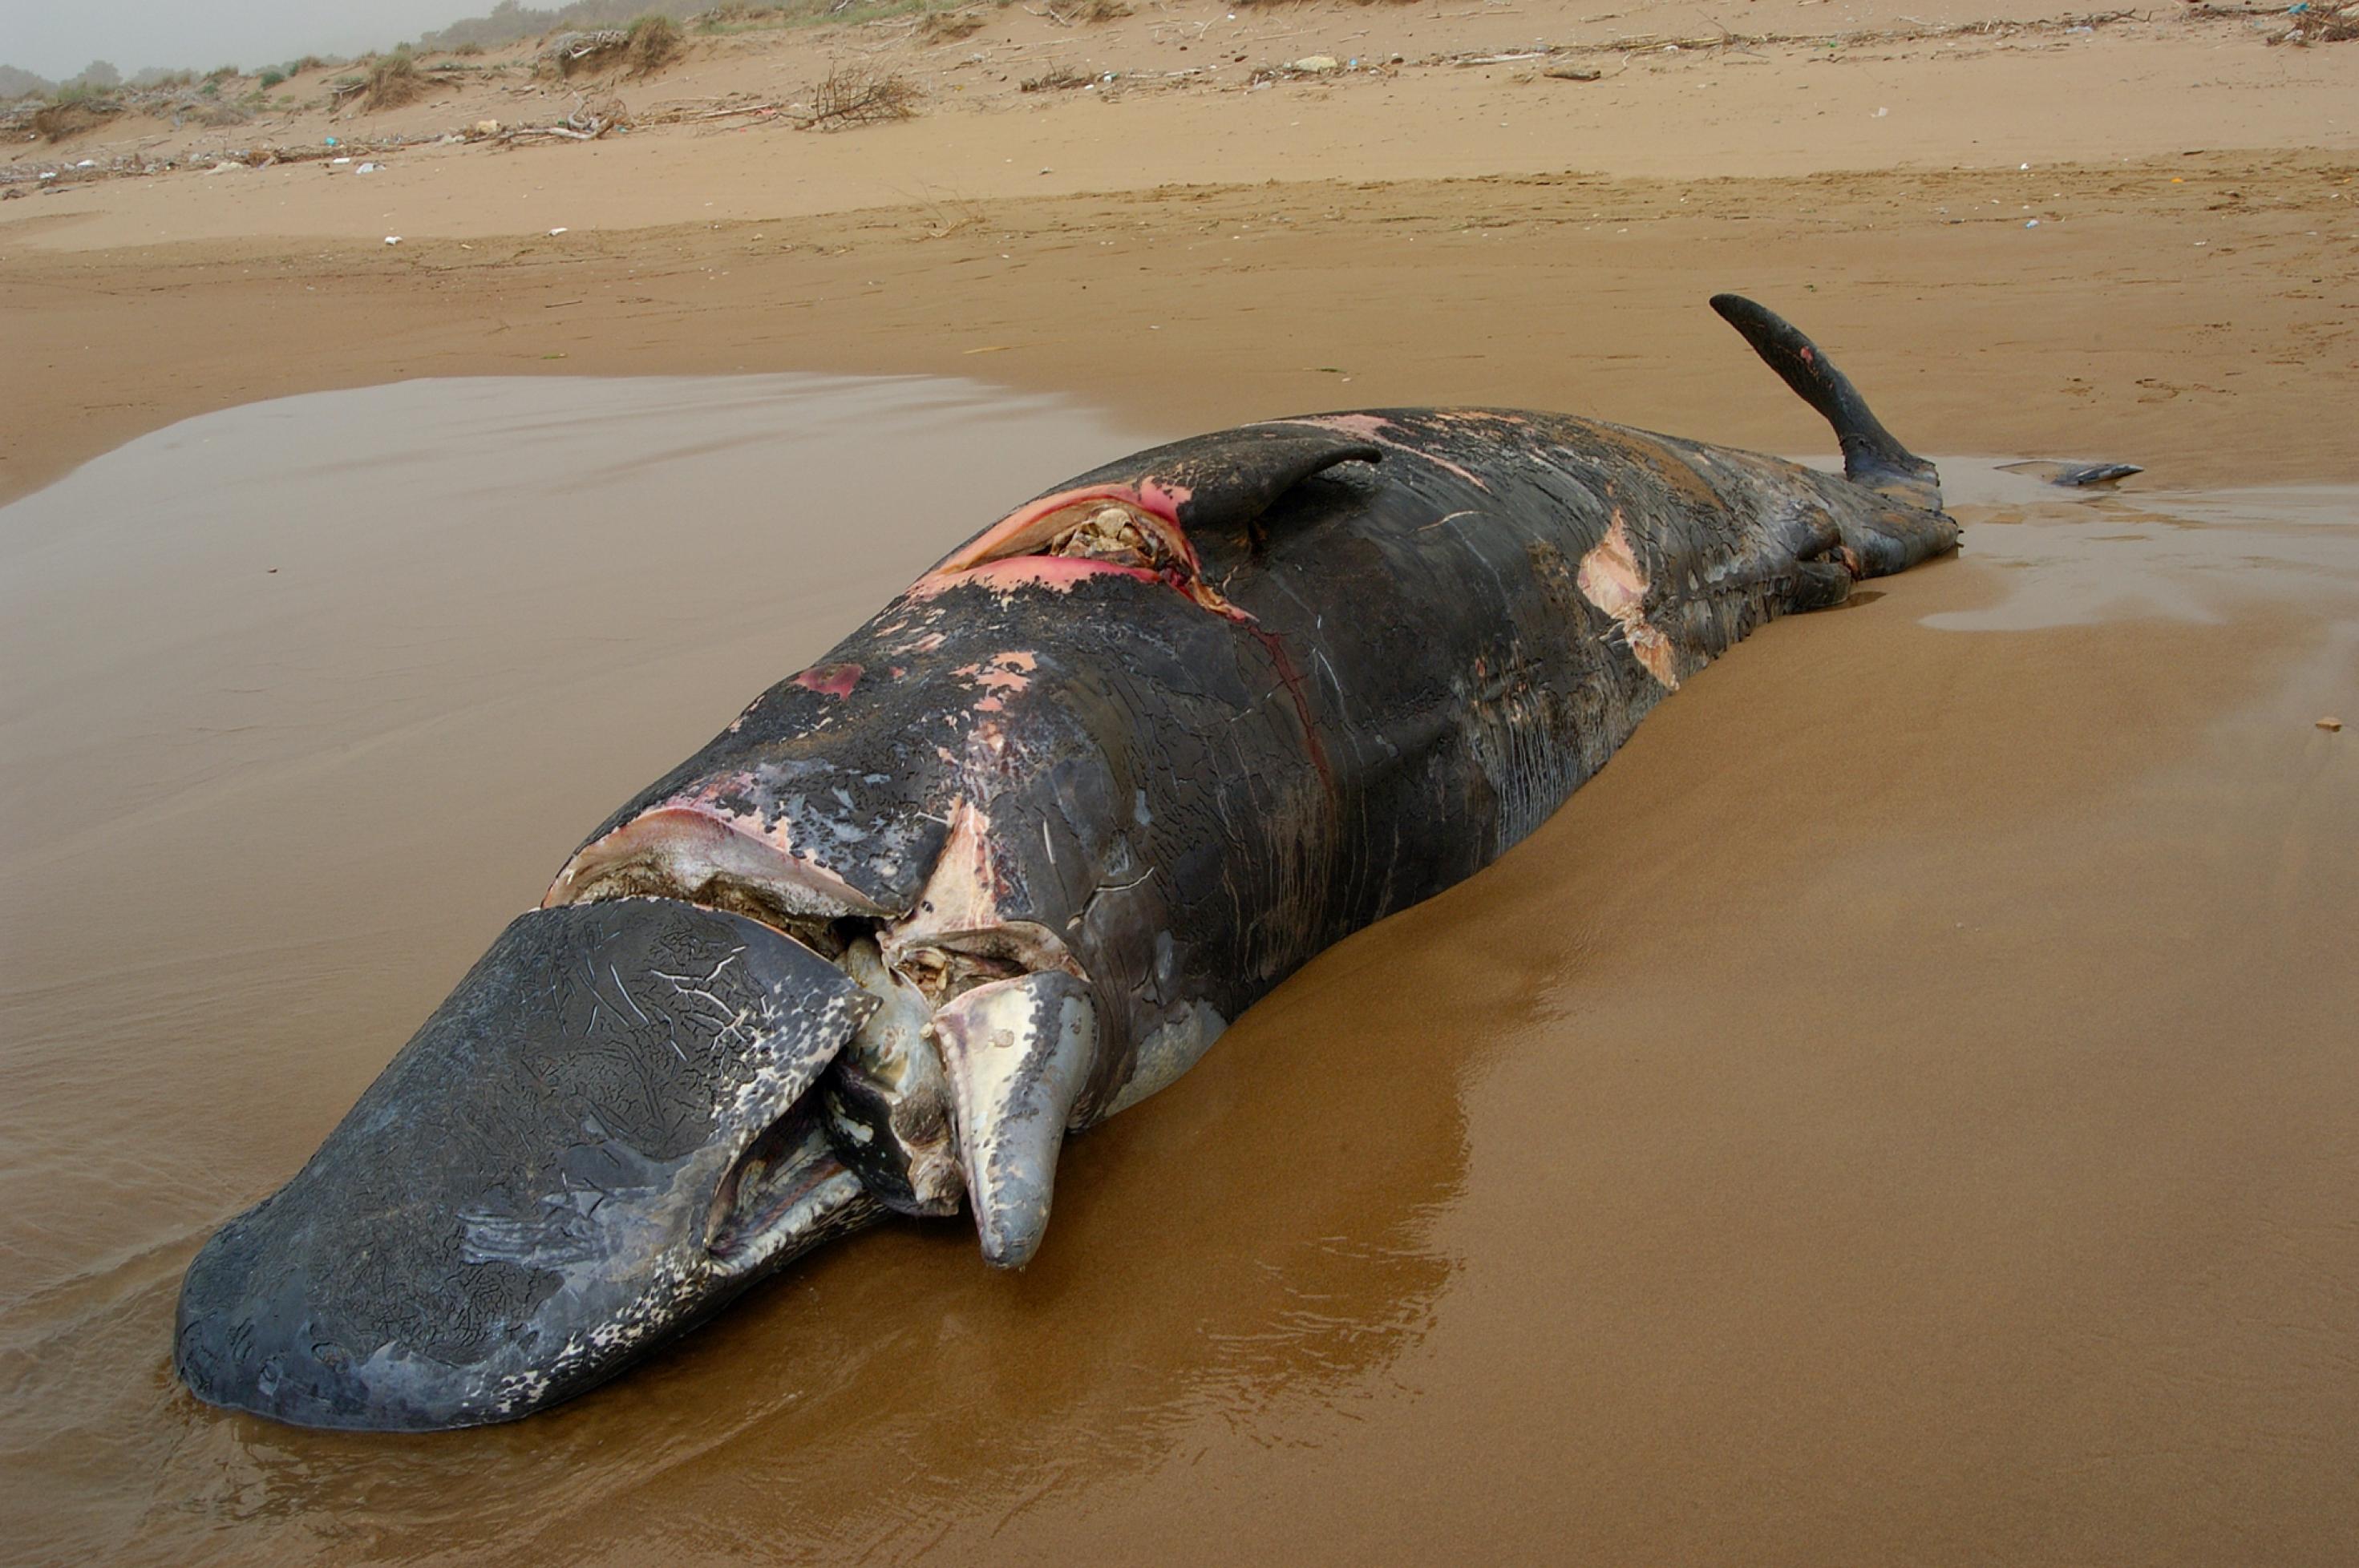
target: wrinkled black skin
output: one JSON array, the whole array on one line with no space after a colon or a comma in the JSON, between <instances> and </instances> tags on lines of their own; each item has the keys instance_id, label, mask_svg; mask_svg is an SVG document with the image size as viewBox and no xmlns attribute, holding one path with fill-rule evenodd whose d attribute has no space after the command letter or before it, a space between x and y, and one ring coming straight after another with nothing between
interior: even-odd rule
<instances>
[{"instance_id":1,"label":"wrinkled black skin","mask_svg":"<svg viewBox=\"0 0 2359 1568\"><path fill-rule=\"evenodd\" d=\"M1099 1050L1070 1125L1083 1127L1125 1104L1144 1039L1192 1007L1233 1019L1322 948L1473 873L1533 829L1603 764L1669 687L1581 585L1582 564L1618 524L1647 582L1644 619L1663 634L1657 667L1682 679L1774 615L1838 602L1855 578L1894 571L1955 546L1951 519L1868 486L1933 496L1931 471L1878 430L1859 483L1765 459L1556 415L1401 409L1353 427L1285 420L1171 444L1113 463L1049 492L1146 481L1190 492L1180 518L1228 613L1173 582L1105 574L1059 588L931 574L806 672L763 693L734 725L591 836L715 777L737 781L722 805L784 835L854 891L878 923L916 912L957 809L987 816L1000 920L1032 923L1063 940L1097 1007ZM469 1051L525 1064L561 1051L582 1011L538 1009L535 952L495 947L288 1189L226 1227L199 1256L183 1292L177 1365L204 1398L309 1424L414 1428L509 1418L571 1396L743 1288L750 1275L717 1269L613 1348L537 1381L532 1346L595 1326L595 1308L546 1322L547 1262L519 1251L515 1302L478 1310L452 1250L486 1187L516 1214L547 1212L590 1144L611 1162L702 1160L665 1179L694 1197L753 1135L712 1103L662 1132L625 1131L605 1101L644 1092L626 1073L567 1102L538 1068L485 1071ZM376 1356L391 1340L406 1368L388 1392L353 1386L335 1363ZM1849 388L1818 362L1788 357L1790 374L1841 419ZM670 908L706 921L736 918L645 899L524 917ZM376 1217L406 1183L419 1189L398 1226ZM643 1042L629 1059L668 1082L664 1056ZM527 1375L471 1376L495 1355ZM978 677L1023 667L1020 690ZM813 991L843 998L832 968Z\"/></svg>"},{"instance_id":2,"label":"wrinkled black skin","mask_svg":"<svg viewBox=\"0 0 2359 1568\"><path fill-rule=\"evenodd\" d=\"M307 1426L419 1431L500 1420L575 1395L756 1278L704 1253L702 1230L715 1188L743 1136L787 1113L791 1098L763 1104L754 1059L730 1024L742 1011L769 1020L770 1062L816 1070L873 1002L837 970L796 943L750 920L668 900L631 900L529 913L512 924L286 1187L218 1230L190 1264L179 1305L174 1362L187 1386L205 1399ZM645 1317L655 1333L618 1335L611 1351L559 1353L568 1336ZM857 1205L825 1232L837 1235L874 1217ZM664 975L704 976L685 992Z\"/></svg>"},{"instance_id":3,"label":"wrinkled black skin","mask_svg":"<svg viewBox=\"0 0 2359 1568\"><path fill-rule=\"evenodd\" d=\"M1219 433L1133 455L1043 493L1150 479L1195 492L1180 513L1209 582L1253 620L1246 626L1161 583L1102 576L1063 589L964 585L897 601L813 666L862 669L847 697L784 680L750 705L736 726L624 807L592 839L701 778L747 771L793 777L792 792L752 792L726 801L819 846L865 835L816 857L888 913L912 908L954 804L973 800L991 816L1007 917L1035 921L1065 938L1098 993L1103 1045L1075 1125L1102 1116L1130 1076L1135 1043L1178 1003L1201 998L1228 1020L1341 937L1468 877L1531 830L1605 761L1665 690L1575 584L1579 561L1603 540L1617 509L1656 588L1646 602L1689 673L1775 614L1839 600L1853 574L1826 558L1840 541L1872 576L1955 546L1951 520L1798 466L1554 415L1390 409L1381 444L1290 421ZM1029 687L1003 699L1004 760L980 768L964 758L983 688L956 675L1014 652L1033 657ZM894 839L889 827L928 823L930 841ZM1727 575L1690 591L1689 571Z\"/></svg>"}]
</instances>

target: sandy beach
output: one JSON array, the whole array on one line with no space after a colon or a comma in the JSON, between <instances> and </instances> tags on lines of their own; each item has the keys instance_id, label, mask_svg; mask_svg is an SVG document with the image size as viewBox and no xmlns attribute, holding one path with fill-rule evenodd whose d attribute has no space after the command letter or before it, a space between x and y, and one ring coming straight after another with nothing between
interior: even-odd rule
<instances>
[{"instance_id":1,"label":"sandy beach","mask_svg":"<svg viewBox=\"0 0 2359 1568\"><path fill-rule=\"evenodd\" d=\"M1771 398L1721 400L1703 295L1728 287L1838 314L1847 362L1898 427L1938 431L1948 450L2018 451L2069 438L2106 455L2173 456L2198 478L2348 476L2359 457L2319 421L2353 394L2359 53L2269 46L2246 15L2088 22L1980 1L1934 11L1751 0L1740 33L1789 41L1701 48L1642 42L1721 35L1693 5L1641 5L1602 17L1545 7L1160 6L1093 28L992 8L971 38L925 45L908 20L696 41L679 66L615 91L636 107L784 101L843 60L906 73L926 92L918 119L828 135L764 119L661 124L587 144L402 146L365 176L369 140L451 135L484 119L558 121L582 98L571 87L474 85L398 109L189 134L127 118L38 154L55 164L297 148L312 161L91 180L0 207L0 295L14 368L0 389L0 495L17 494L139 431L243 400L424 374L859 370L972 374L1208 426L1308 407L1458 401L1578 408L1736 443L1799 449L1817 434L1808 412ZM1096 92L1023 92L1046 61L1116 78ZM1364 69L1310 76L1283 68L1323 54ZM1159 79L1210 52L1225 61L1210 79ZM1595 82L1545 77L1552 61L1600 70ZM353 163L316 157L332 135Z\"/></svg>"},{"instance_id":2,"label":"sandy beach","mask_svg":"<svg viewBox=\"0 0 2359 1568\"><path fill-rule=\"evenodd\" d=\"M1145 5L1099 22L1039 5L704 35L660 73L549 82L527 46L473 58L397 109L323 108L330 70L286 84L287 107L217 130L129 115L7 152L0 178L0 869L1 1143L1 1556L43 1563L1389 1562L1472 1552L1499 1562L2196 1563L2332 1561L2355 1533L2359 1168L2359 43L2288 45L2279 11L2038 12L2005 1L1574 7ZM584 830L962 536L1065 473L1154 440L1306 409L1456 403L1567 409L1769 452L1828 452L1829 433L1703 306L1721 288L1774 302L1818 337L1910 445L1942 459L1965 552L1764 630L1677 694L1553 820L1490 871L1335 947L1246 1014L1190 1076L1067 1150L1050 1242L1020 1277L984 1271L964 1222L879 1230L819 1256L612 1385L522 1425L419 1439L307 1433L198 1404L168 1368L172 1292L203 1236L286 1178ZM815 84L847 70L908 83L914 118L801 130ZM2118 492L2059 492L1992 465L2033 457L2142 463ZM524 137L619 98L628 132Z\"/></svg>"}]
</instances>

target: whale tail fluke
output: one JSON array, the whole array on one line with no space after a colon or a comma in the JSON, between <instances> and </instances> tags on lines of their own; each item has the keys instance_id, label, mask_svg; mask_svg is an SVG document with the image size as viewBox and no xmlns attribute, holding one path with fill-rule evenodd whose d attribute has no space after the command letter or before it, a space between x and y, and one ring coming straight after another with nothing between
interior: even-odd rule
<instances>
[{"instance_id":1,"label":"whale tail fluke","mask_svg":"<svg viewBox=\"0 0 2359 1568\"><path fill-rule=\"evenodd\" d=\"M1798 394L1829 422L1838 436L1848 480L1907 505L1939 512L1943 503L1935 465L1909 452L1876 418L1847 377L1804 334L1776 313L1743 296L1723 293L1711 297L1712 308L1740 332L1759 355Z\"/></svg>"}]
</instances>

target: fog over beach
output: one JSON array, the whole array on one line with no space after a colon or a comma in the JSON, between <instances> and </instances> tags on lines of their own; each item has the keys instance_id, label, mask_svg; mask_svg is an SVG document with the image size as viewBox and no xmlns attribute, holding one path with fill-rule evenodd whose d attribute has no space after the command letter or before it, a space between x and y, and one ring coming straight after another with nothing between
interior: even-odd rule
<instances>
[{"instance_id":1,"label":"fog over beach","mask_svg":"<svg viewBox=\"0 0 2359 1568\"><path fill-rule=\"evenodd\" d=\"M127 74L146 68L206 69L223 62L294 59L307 53L357 53L386 47L488 7L469 5L466 0L242 0L226 6L193 6L167 0L91 0L91 4L60 5L11 0L0 8L0 61L56 80L68 79L95 59L111 61Z\"/></svg>"}]
</instances>

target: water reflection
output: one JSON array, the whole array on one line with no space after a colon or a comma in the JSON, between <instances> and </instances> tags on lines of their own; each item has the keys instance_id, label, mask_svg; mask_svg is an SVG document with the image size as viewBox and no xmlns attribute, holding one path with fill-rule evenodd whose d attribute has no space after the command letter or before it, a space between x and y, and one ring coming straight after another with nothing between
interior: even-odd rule
<instances>
[{"instance_id":1,"label":"water reflection","mask_svg":"<svg viewBox=\"0 0 2359 1568\"><path fill-rule=\"evenodd\" d=\"M1937 616L1927 623L1952 631L2027 630L2149 616L2217 624L2243 607L2269 599L2314 596L2326 585L2359 586L2359 557L2353 542L2354 497L2351 487L2328 485L2195 492L2171 490L2150 475L2126 490L2062 491L1979 460L1944 460L1940 470L1953 508L1968 524L1963 546L1974 558L2015 572L2003 603Z\"/></svg>"}]
</instances>

